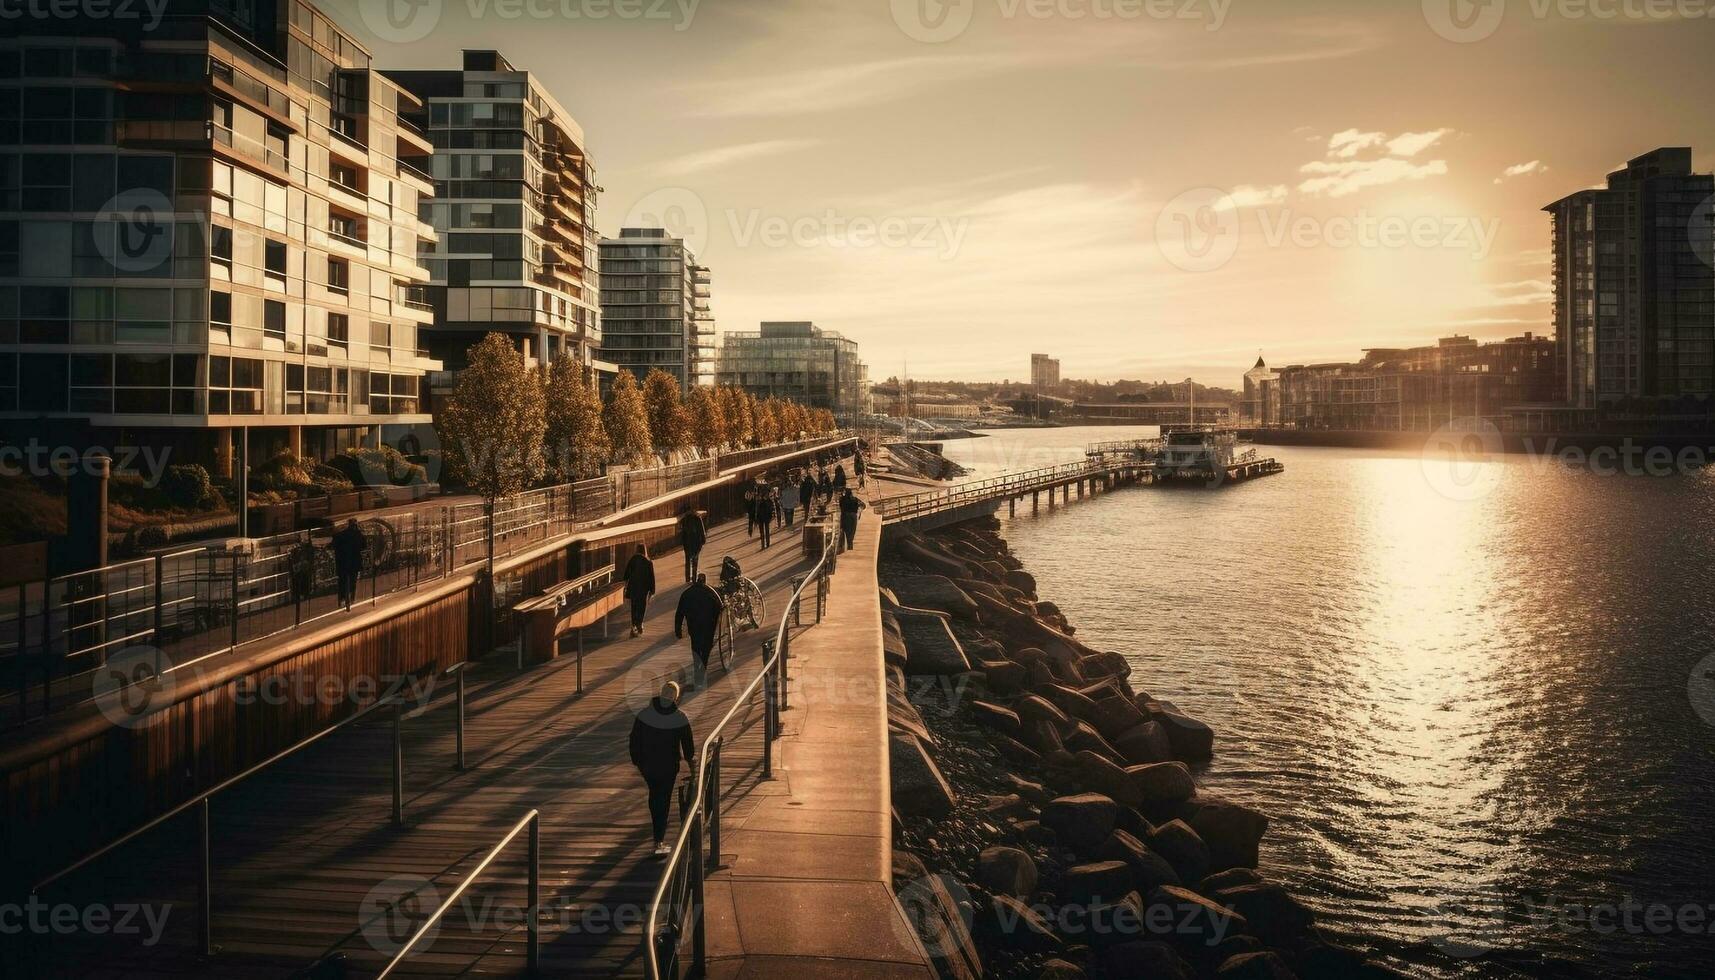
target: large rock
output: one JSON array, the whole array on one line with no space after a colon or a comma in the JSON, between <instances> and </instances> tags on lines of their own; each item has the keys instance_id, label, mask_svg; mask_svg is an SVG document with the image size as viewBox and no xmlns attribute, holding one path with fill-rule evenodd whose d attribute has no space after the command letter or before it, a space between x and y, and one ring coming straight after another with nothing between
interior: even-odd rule
<instances>
[{"instance_id":1,"label":"large rock","mask_svg":"<svg viewBox=\"0 0 1715 980\"><path fill-rule=\"evenodd\" d=\"M1036 976L1036 980L1083 980L1088 975L1081 967L1060 959L1050 959L1043 963L1041 968Z\"/></svg>"},{"instance_id":2,"label":"large rock","mask_svg":"<svg viewBox=\"0 0 1715 980\"><path fill-rule=\"evenodd\" d=\"M1207 845L1189 825L1180 820L1173 820L1156 827L1146 841L1150 849L1168 861L1183 882L1198 882L1208 875L1210 868L1210 859Z\"/></svg>"},{"instance_id":3,"label":"large rock","mask_svg":"<svg viewBox=\"0 0 1715 980\"><path fill-rule=\"evenodd\" d=\"M1208 950L1228 936L1250 931L1249 923L1243 916L1191 890L1176 886L1163 886L1151 892L1145 899L1146 911L1150 921L1172 922L1174 941L1183 946L1198 946Z\"/></svg>"},{"instance_id":4,"label":"large rock","mask_svg":"<svg viewBox=\"0 0 1715 980\"><path fill-rule=\"evenodd\" d=\"M1009 772L1004 777L1021 797L1039 807L1051 801L1054 797L1042 785Z\"/></svg>"},{"instance_id":5,"label":"large rock","mask_svg":"<svg viewBox=\"0 0 1715 980\"><path fill-rule=\"evenodd\" d=\"M1109 947L1101 952L1101 962L1107 976L1114 978L1136 978L1140 980L1194 980L1195 972L1191 964L1165 943L1154 941L1131 941Z\"/></svg>"},{"instance_id":6,"label":"large rock","mask_svg":"<svg viewBox=\"0 0 1715 980\"><path fill-rule=\"evenodd\" d=\"M1016 848L997 846L984 849L978 856L974 876L976 883L992 894L1026 900L1034 893L1038 880L1038 871L1032 858L1024 851Z\"/></svg>"},{"instance_id":7,"label":"large rock","mask_svg":"<svg viewBox=\"0 0 1715 980\"><path fill-rule=\"evenodd\" d=\"M1152 851L1134 835L1122 829L1116 829L1107 841L1093 855L1104 860L1117 860L1125 862L1130 870L1133 884L1140 892L1146 894L1163 885L1179 885L1183 882L1170 863L1165 859Z\"/></svg>"},{"instance_id":8,"label":"large rock","mask_svg":"<svg viewBox=\"0 0 1715 980\"><path fill-rule=\"evenodd\" d=\"M1139 765L1172 761L1174 757L1172 745L1163 726L1157 722L1150 720L1120 734L1113 742L1115 747L1130 764Z\"/></svg>"},{"instance_id":9,"label":"large rock","mask_svg":"<svg viewBox=\"0 0 1715 980\"><path fill-rule=\"evenodd\" d=\"M1137 807L1144 801L1137 783L1127 772L1104 756L1094 751L1082 750L1075 754L1075 768L1078 778L1085 788L1101 793L1128 807Z\"/></svg>"},{"instance_id":10,"label":"large rock","mask_svg":"<svg viewBox=\"0 0 1715 980\"><path fill-rule=\"evenodd\" d=\"M910 575L893 577L890 583L905 606L938 611L969 622L975 622L978 617L978 605L974 599L945 575ZM903 625L903 612L900 619Z\"/></svg>"},{"instance_id":11,"label":"large rock","mask_svg":"<svg viewBox=\"0 0 1715 980\"><path fill-rule=\"evenodd\" d=\"M1150 721L1130 699L1118 694L1093 700L1091 713L1085 716L1105 738L1116 740L1122 735Z\"/></svg>"},{"instance_id":12,"label":"large rock","mask_svg":"<svg viewBox=\"0 0 1715 980\"><path fill-rule=\"evenodd\" d=\"M1040 753L1058 752L1064 750L1064 744L1056 727L1049 721L1039 716L1022 722L1022 741Z\"/></svg>"},{"instance_id":13,"label":"large rock","mask_svg":"<svg viewBox=\"0 0 1715 980\"><path fill-rule=\"evenodd\" d=\"M984 969L969 930L968 913L961 906L961 899L968 904L969 896L957 882L948 876L928 874L913 879L900 886L896 894L898 904L930 955L940 976L949 980L976 980L984 975Z\"/></svg>"},{"instance_id":14,"label":"large rock","mask_svg":"<svg viewBox=\"0 0 1715 980\"><path fill-rule=\"evenodd\" d=\"M1259 812L1244 806L1223 802L1209 802L1198 808L1188 822L1209 847L1212 867L1217 871L1236 867L1255 868L1259 861L1259 844L1268 827L1268 818Z\"/></svg>"},{"instance_id":15,"label":"large rock","mask_svg":"<svg viewBox=\"0 0 1715 980\"><path fill-rule=\"evenodd\" d=\"M1197 720L1173 711L1163 711L1155 718L1165 729L1176 758L1188 762L1204 761L1212 757L1214 734L1208 726Z\"/></svg>"},{"instance_id":16,"label":"large rock","mask_svg":"<svg viewBox=\"0 0 1715 980\"><path fill-rule=\"evenodd\" d=\"M1056 952L1063 946L1063 942L1047 921L1029 906L1009 896L996 894L991 899L990 924L1003 944L1026 952L1043 953Z\"/></svg>"},{"instance_id":17,"label":"large rock","mask_svg":"<svg viewBox=\"0 0 1715 980\"><path fill-rule=\"evenodd\" d=\"M1122 757L1118 750L1101 736L1094 727L1087 722L1075 719L1070 728L1063 733L1063 740L1067 748L1072 751L1088 751L1098 754L1111 761L1117 762Z\"/></svg>"},{"instance_id":18,"label":"large rock","mask_svg":"<svg viewBox=\"0 0 1715 980\"><path fill-rule=\"evenodd\" d=\"M975 666L983 673L985 682L991 690L999 694L1012 694L1021 690L1028 681L1028 671L1021 665L1006 659L984 659L976 662Z\"/></svg>"},{"instance_id":19,"label":"large rock","mask_svg":"<svg viewBox=\"0 0 1715 980\"><path fill-rule=\"evenodd\" d=\"M1241 953L1233 956L1222 963L1216 974L1219 980L1297 980L1296 976L1279 955L1271 951Z\"/></svg>"},{"instance_id":20,"label":"large rock","mask_svg":"<svg viewBox=\"0 0 1715 980\"><path fill-rule=\"evenodd\" d=\"M1122 655L1116 652L1103 651L1088 655L1082 660L1082 669L1085 676L1123 679L1131 676L1132 668L1128 660Z\"/></svg>"},{"instance_id":21,"label":"large rock","mask_svg":"<svg viewBox=\"0 0 1715 980\"><path fill-rule=\"evenodd\" d=\"M1278 884L1266 883L1234 886L1221 890L1214 896L1247 919L1258 936L1274 945L1287 945L1302 935L1314 922L1314 913Z\"/></svg>"},{"instance_id":22,"label":"large rock","mask_svg":"<svg viewBox=\"0 0 1715 980\"><path fill-rule=\"evenodd\" d=\"M1100 846L1112 834L1120 807L1112 798L1096 793L1082 793L1057 798L1043 807L1040 822L1055 833L1058 840L1078 853L1086 853Z\"/></svg>"},{"instance_id":23,"label":"large rock","mask_svg":"<svg viewBox=\"0 0 1715 980\"><path fill-rule=\"evenodd\" d=\"M1061 900L1087 906L1102 900L1110 903L1120 900L1133 889L1129 867L1122 861L1112 860L1075 865L1064 870L1058 895Z\"/></svg>"},{"instance_id":24,"label":"large rock","mask_svg":"<svg viewBox=\"0 0 1715 980\"><path fill-rule=\"evenodd\" d=\"M959 642L952 632L945 616L937 613L917 613L903 610L898 613L906 646L905 673L913 675L956 675L969 671L971 666Z\"/></svg>"},{"instance_id":25,"label":"large rock","mask_svg":"<svg viewBox=\"0 0 1715 980\"><path fill-rule=\"evenodd\" d=\"M1069 717L1086 721L1093 721L1096 711L1096 705L1093 700L1075 689L1063 684L1054 684L1039 690L1038 693L1050 701Z\"/></svg>"},{"instance_id":26,"label":"large rock","mask_svg":"<svg viewBox=\"0 0 1715 980\"><path fill-rule=\"evenodd\" d=\"M1128 767L1124 771L1134 787L1141 805L1156 806L1169 806L1181 803L1195 795L1195 786L1188 768L1181 762L1167 762ZM1192 827L1201 831L1193 821Z\"/></svg>"},{"instance_id":27,"label":"large rock","mask_svg":"<svg viewBox=\"0 0 1715 980\"><path fill-rule=\"evenodd\" d=\"M1022 743L1002 735L997 734L990 737L989 742L995 749L1008 758L1021 764L1034 767L1042 765L1042 757L1037 751Z\"/></svg>"},{"instance_id":28,"label":"large rock","mask_svg":"<svg viewBox=\"0 0 1715 980\"><path fill-rule=\"evenodd\" d=\"M955 795L919 738L909 733L895 729L889 731L889 762L893 805L905 815L941 818L951 812L955 804Z\"/></svg>"},{"instance_id":29,"label":"large rock","mask_svg":"<svg viewBox=\"0 0 1715 980\"><path fill-rule=\"evenodd\" d=\"M1227 889L1256 884L1262 884L1265 880L1253 869L1240 867L1228 869L1211 874L1197 883L1197 890L1207 895L1218 895Z\"/></svg>"},{"instance_id":30,"label":"large rock","mask_svg":"<svg viewBox=\"0 0 1715 980\"><path fill-rule=\"evenodd\" d=\"M967 578L973 574L968 564L919 538L905 537L897 541L895 548L901 558L927 571L936 573L943 577ZM918 605L909 589L901 586L897 579L902 577L894 577L891 586L903 605Z\"/></svg>"},{"instance_id":31,"label":"large rock","mask_svg":"<svg viewBox=\"0 0 1715 980\"><path fill-rule=\"evenodd\" d=\"M1004 576L1004 581L1010 586L1029 596L1034 596L1037 592L1037 582L1031 574L1022 570L1006 570Z\"/></svg>"},{"instance_id":32,"label":"large rock","mask_svg":"<svg viewBox=\"0 0 1715 980\"><path fill-rule=\"evenodd\" d=\"M984 701L972 701L970 707L973 719L985 727L1014 739L1020 738L1022 732L1020 720L1017 714L1010 709Z\"/></svg>"}]
</instances>

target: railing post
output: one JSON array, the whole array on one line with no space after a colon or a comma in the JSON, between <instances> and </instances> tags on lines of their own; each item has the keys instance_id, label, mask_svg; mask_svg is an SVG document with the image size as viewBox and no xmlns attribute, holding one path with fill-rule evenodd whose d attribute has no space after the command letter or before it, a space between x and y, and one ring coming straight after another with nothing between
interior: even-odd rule
<instances>
[{"instance_id":1,"label":"railing post","mask_svg":"<svg viewBox=\"0 0 1715 980\"><path fill-rule=\"evenodd\" d=\"M462 772L466 767L465 737L466 731L466 691L465 668L462 664L457 668L456 683L456 743L457 769Z\"/></svg>"},{"instance_id":2,"label":"railing post","mask_svg":"<svg viewBox=\"0 0 1715 980\"><path fill-rule=\"evenodd\" d=\"M199 815L198 940L202 956L213 955L211 919L212 901L211 871L211 818L209 798L205 797L199 807Z\"/></svg>"},{"instance_id":3,"label":"railing post","mask_svg":"<svg viewBox=\"0 0 1715 980\"><path fill-rule=\"evenodd\" d=\"M402 731L403 711L400 701L393 700L392 747L392 821L395 826L402 826L403 786L403 760Z\"/></svg>"},{"instance_id":4,"label":"railing post","mask_svg":"<svg viewBox=\"0 0 1715 980\"><path fill-rule=\"evenodd\" d=\"M718 736L712 745L706 766L707 780L707 795L704 806L709 815L710 839L710 851L709 864L711 868L718 867L721 851L721 815L720 808L721 786L721 755L722 741Z\"/></svg>"},{"instance_id":5,"label":"railing post","mask_svg":"<svg viewBox=\"0 0 1715 980\"><path fill-rule=\"evenodd\" d=\"M527 961L530 972L534 974L539 970L540 960L539 947L540 889L540 835L539 831L540 813L532 813L529 824L528 849L528 919L527 923L528 941Z\"/></svg>"},{"instance_id":6,"label":"railing post","mask_svg":"<svg viewBox=\"0 0 1715 980\"><path fill-rule=\"evenodd\" d=\"M164 588L163 584L164 564L164 557L158 553L153 559L154 573L154 598L152 628L152 640L157 647L161 645L161 634L164 624ZM22 585L20 591L19 618L19 647L20 653L24 648L24 634L23 630L25 609L23 601Z\"/></svg>"},{"instance_id":7,"label":"railing post","mask_svg":"<svg viewBox=\"0 0 1715 980\"><path fill-rule=\"evenodd\" d=\"M579 626L574 630L575 644L575 694L582 695L584 691L584 680L583 676L584 658L583 627Z\"/></svg>"},{"instance_id":8,"label":"railing post","mask_svg":"<svg viewBox=\"0 0 1715 980\"><path fill-rule=\"evenodd\" d=\"M775 682L773 674L769 672L764 675L764 712L763 779L772 779L772 769L773 743L778 722L775 711L775 702L773 688Z\"/></svg>"},{"instance_id":9,"label":"railing post","mask_svg":"<svg viewBox=\"0 0 1715 980\"><path fill-rule=\"evenodd\" d=\"M235 552L231 557L231 609L230 646L235 649L238 647L240 634L239 619L240 608L239 601L240 574L239 569L239 555Z\"/></svg>"},{"instance_id":10,"label":"railing post","mask_svg":"<svg viewBox=\"0 0 1715 980\"><path fill-rule=\"evenodd\" d=\"M688 870L691 880L691 904L693 947L692 975L700 977L706 975L706 924L704 894L704 861L702 843L703 817L700 810L693 815L689 838L693 848L690 866Z\"/></svg>"}]
</instances>

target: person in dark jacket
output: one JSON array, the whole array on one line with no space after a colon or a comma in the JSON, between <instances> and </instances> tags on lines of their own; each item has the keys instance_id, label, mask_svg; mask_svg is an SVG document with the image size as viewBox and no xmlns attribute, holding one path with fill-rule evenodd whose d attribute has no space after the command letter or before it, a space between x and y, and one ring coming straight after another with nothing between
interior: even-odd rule
<instances>
[{"instance_id":1,"label":"person in dark jacket","mask_svg":"<svg viewBox=\"0 0 1715 980\"><path fill-rule=\"evenodd\" d=\"M656 585L653 562L649 559L643 544L638 544L635 553L628 562L623 575L625 583L624 596L630 600L632 619L631 636L639 636L644 631L642 626L648 600L655 593Z\"/></svg>"},{"instance_id":2,"label":"person in dark jacket","mask_svg":"<svg viewBox=\"0 0 1715 980\"><path fill-rule=\"evenodd\" d=\"M866 484L866 465L862 446L854 454L853 462L854 464L853 469L857 484L860 489L864 488Z\"/></svg>"},{"instance_id":3,"label":"person in dark jacket","mask_svg":"<svg viewBox=\"0 0 1715 980\"><path fill-rule=\"evenodd\" d=\"M705 685L707 665L715 643L719 621L724 609L721 597L706 581L706 575L698 573L694 583L681 594L675 614L674 629L676 638L683 638L688 627L694 661L692 690Z\"/></svg>"},{"instance_id":4,"label":"person in dark jacket","mask_svg":"<svg viewBox=\"0 0 1715 980\"><path fill-rule=\"evenodd\" d=\"M833 480L833 490L836 496L842 494L846 487L847 481L846 473L843 464L836 464Z\"/></svg>"},{"instance_id":5,"label":"person in dark jacket","mask_svg":"<svg viewBox=\"0 0 1715 980\"><path fill-rule=\"evenodd\" d=\"M648 800L654 840L654 853L658 858L671 852L665 840L672 791L676 783L681 755L688 765L694 762L695 750L690 720L678 707L679 686L670 680L664 685L661 694L635 715L629 741L630 760L643 777L648 788Z\"/></svg>"},{"instance_id":6,"label":"person in dark jacket","mask_svg":"<svg viewBox=\"0 0 1715 980\"><path fill-rule=\"evenodd\" d=\"M760 486L758 490L755 505L755 519L760 535L760 549L767 549L771 542L771 527L775 512L775 504L771 489L766 486Z\"/></svg>"},{"instance_id":7,"label":"person in dark jacket","mask_svg":"<svg viewBox=\"0 0 1715 980\"><path fill-rule=\"evenodd\" d=\"M831 500L833 496L833 487L831 478L826 470L820 473L818 484L818 491L821 497L825 499Z\"/></svg>"},{"instance_id":8,"label":"person in dark jacket","mask_svg":"<svg viewBox=\"0 0 1715 980\"><path fill-rule=\"evenodd\" d=\"M800 486L800 504L804 508L806 520L810 519L818 488L816 480L807 468Z\"/></svg>"},{"instance_id":9,"label":"person in dark jacket","mask_svg":"<svg viewBox=\"0 0 1715 980\"><path fill-rule=\"evenodd\" d=\"M334 554L339 604L349 610L355 598L357 584L366 547L366 541L355 519L348 519L346 525L333 536L332 549Z\"/></svg>"},{"instance_id":10,"label":"person in dark jacket","mask_svg":"<svg viewBox=\"0 0 1715 980\"><path fill-rule=\"evenodd\" d=\"M685 566L685 582L691 582L696 578L700 553L706 542L706 526L700 513L694 509L688 509L681 517L679 523L679 539L684 554Z\"/></svg>"},{"instance_id":11,"label":"person in dark jacket","mask_svg":"<svg viewBox=\"0 0 1715 980\"><path fill-rule=\"evenodd\" d=\"M756 499L758 491L758 486L754 480L744 490L743 497L747 519L747 537L754 536L756 519Z\"/></svg>"},{"instance_id":12,"label":"person in dark jacket","mask_svg":"<svg viewBox=\"0 0 1715 980\"><path fill-rule=\"evenodd\" d=\"M801 489L798 483L789 478L780 490L779 507L782 514L782 526L789 530L793 527L795 511L799 508L801 499Z\"/></svg>"},{"instance_id":13,"label":"person in dark jacket","mask_svg":"<svg viewBox=\"0 0 1715 980\"><path fill-rule=\"evenodd\" d=\"M842 550L852 548L861 510L867 506L865 502L857 498L852 489L846 488L839 502Z\"/></svg>"}]
</instances>

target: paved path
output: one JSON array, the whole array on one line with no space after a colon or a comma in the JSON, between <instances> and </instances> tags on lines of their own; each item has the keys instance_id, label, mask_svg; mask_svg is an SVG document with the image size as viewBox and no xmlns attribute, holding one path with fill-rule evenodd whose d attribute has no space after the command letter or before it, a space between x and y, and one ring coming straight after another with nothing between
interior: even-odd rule
<instances>
[{"instance_id":1,"label":"paved path","mask_svg":"<svg viewBox=\"0 0 1715 980\"><path fill-rule=\"evenodd\" d=\"M361 721L214 801L213 935L222 952L209 962L195 957L194 819L180 819L108 856L42 897L49 902L141 903L168 907L165 933L153 946L141 936L56 936L37 949L37 975L128 976L284 976L329 953L345 954L352 976L372 976L392 951L389 910L396 898L428 908L446 896L514 821L533 806L542 809L543 958L545 971L560 975L605 976L640 973L639 940L643 915L662 865L650 857L642 784L625 758L632 711L659 687L660 678L689 664L689 647L671 637L671 616L680 589L682 558L672 553L656 562L662 592L652 604L643 638L630 638L617 614L612 641L600 642L598 627L586 643L584 694L576 695L572 656L517 675L504 651L488 658L471 677L467 772L454 769L453 712L444 705L405 722L405 827L390 826L390 723ZM524 965L525 844L522 836L467 893L426 950L408 961L409 973L521 973ZM766 590L771 628L789 593L791 576L808 569L797 535L781 533L764 553L737 522L716 529L704 554L706 569L733 553ZM722 750L731 820L740 822L767 797L749 792L760 782L760 709ZM705 730L719 718L759 662L762 630L741 634L735 669L686 701L694 726Z\"/></svg>"}]
</instances>

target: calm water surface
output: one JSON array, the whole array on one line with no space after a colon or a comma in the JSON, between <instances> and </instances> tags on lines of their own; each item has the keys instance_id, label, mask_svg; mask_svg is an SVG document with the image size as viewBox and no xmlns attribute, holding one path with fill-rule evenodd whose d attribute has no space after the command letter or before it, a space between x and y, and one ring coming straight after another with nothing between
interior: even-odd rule
<instances>
[{"instance_id":1,"label":"calm water surface","mask_svg":"<svg viewBox=\"0 0 1715 980\"><path fill-rule=\"evenodd\" d=\"M1447 480L1447 462L1379 451L1258 447L1286 462L1285 474L1222 489L1134 488L1007 522L1006 535L1048 597L1061 605L1085 642L1129 656L1135 685L1209 722L1218 732L1218 756L1200 777L1201 791L1245 803L1272 816L1264 865L1314 905L1329 928L1352 937L1376 937L1395 965L1419 976L1715 976L1715 659L1715 573L1715 468L1667 477L1609 477L1543 460L1508 456ZM946 445L947 455L983 475L1081 458L1085 443L1148 434L1132 427L1004 431Z\"/></svg>"}]
</instances>

